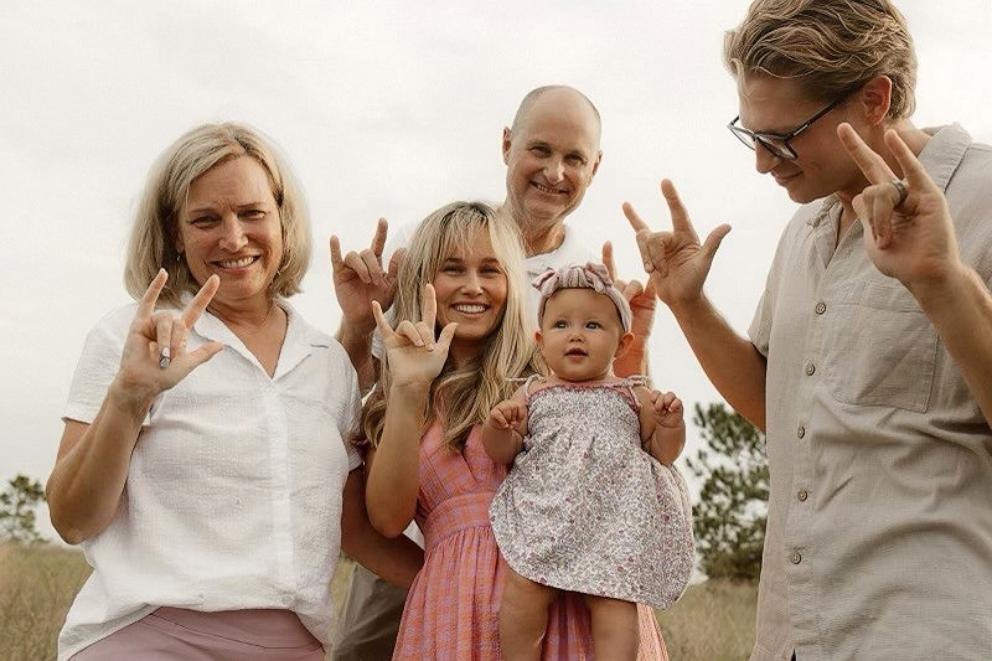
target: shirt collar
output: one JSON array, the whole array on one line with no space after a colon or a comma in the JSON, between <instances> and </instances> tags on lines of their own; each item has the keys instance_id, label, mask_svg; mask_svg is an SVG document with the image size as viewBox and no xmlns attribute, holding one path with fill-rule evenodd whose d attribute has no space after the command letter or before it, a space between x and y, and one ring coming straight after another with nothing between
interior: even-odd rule
<instances>
[{"instance_id":1,"label":"shirt collar","mask_svg":"<svg viewBox=\"0 0 992 661\"><path fill-rule=\"evenodd\" d=\"M928 174L941 191L945 191L953 174L960 164L967 150L973 142L969 133L958 123L948 125L921 129L932 137L917 157ZM822 200L820 204L807 221L810 226L816 227L825 220L840 202L839 197L835 194L831 194Z\"/></svg>"}]
</instances>

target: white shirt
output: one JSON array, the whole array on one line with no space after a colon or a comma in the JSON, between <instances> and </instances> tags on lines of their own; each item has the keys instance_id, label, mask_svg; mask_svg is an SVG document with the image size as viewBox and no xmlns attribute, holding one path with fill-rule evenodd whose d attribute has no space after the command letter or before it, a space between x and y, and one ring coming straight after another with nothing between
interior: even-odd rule
<instances>
[{"instance_id":1,"label":"white shirt","mask_svg":"<svg viewBox=\"0 0 992 661\"><path fill-rule=\"evenodd\" d=\"M189 351L212 339L225 343L223 350L153 402L135 447L119 509L106 530L81 545L94 571L72 604L59 640L59 659L64 659L163 606L209 611L261 608L292 609L314 636L327 645L332 617L330 582L339 553L343 488L348 472L361 463L346 437L360 414L360 399L356 375L344 350L332 338L308 325L285 301L278 302L288 315L288 329L273 378L228 327L207 312L198 320L188 339ZM74 377L64 418L91 424L119 367L121 350L136 303L109 314L89 333Z\"/></svg>"}]
</instances>

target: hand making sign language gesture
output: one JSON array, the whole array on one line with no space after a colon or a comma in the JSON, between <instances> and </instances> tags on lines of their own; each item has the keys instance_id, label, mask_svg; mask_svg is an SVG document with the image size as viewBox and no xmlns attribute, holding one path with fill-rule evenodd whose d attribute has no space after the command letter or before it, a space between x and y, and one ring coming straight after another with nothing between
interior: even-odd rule
<instances>
[{"instance_id":1,"label":"hand making sign language gesture","mask_svg":"<svg viewBox=\"0 0 992 661\"><path fill-rule=\"evenodd\" d=\"M636 233L638 246L646 271L649 275L649 286L653 286L661 300L670 306L699 298L715 254L722 240L730 230L730 226L725 224L714 229L702 245L696 232L673 184L667 178L661 181L661 190L670 211L672 222L672 231L653 232L636 212L630 203L623 203L623 212Z\"/></svg>"},{"instance_id":2,"label":"hand making sign language gesture","mask_svg":"<svg viewBox=\"0 0 992 661\"><path fill-rule=\"evenodd\" d=\"M377 300L383 309L390 309L395 291L396 278L405 250L397 250L390 260L387 270L383 270L382 255L386 242L388 222L380 217L370 247L359 252L351 251L342 257L340 243L336 235L330 236L330 249L334 289L345 320L359 332L371 333L376 324L370 303Z\"/></svg>"},{"instance_id":3,"label":"hand making sign language gesture","mask_svg":"<svg viewBox=\"0 0 992 661\"><path fill-rule=\"evenodd\" d=\"M206 343L191 352L186 352L187 335L216 294L221 280L213 274L179 314L173 310L155 310L155 305L168 277L166 271L162 268L151 282L140 301L123 347L120 368L117 378L119 392L144 406L148 405L158 394L173 387L193 370L223 349L223 344L215 341Z\"/></svg>"},{"instance_id":4,"label":"hand making sign language gesture","mask_svg":"<svg viewBox=\"0 0 992 661\"><path fill-rule=\"evenodd\" d=\"M961 265L950 213L943 193L931 179L910 149L895 131L889 130L884 137L885 143L905 176L902 180L891 170L882 156L874 152L847 123L842 123L836 131L845 148L868 180L869 186L853 199L853 207L864 226L864 243L869 257L881 273L899 280L912 291L916 285L939 282Z\"/></svg>"},{"instance_id":5,"label":"hand making sign language gesture","mask_svg":"<svg viewBox=\"0 0 992 661\"><path fill-rule=\"evenodd\" d=\"M378 329L382 337L392 379L392 386L422 385L429 386L443 369L457 325L454 321L443 328L439 336L435 336L436 312L437 308L435 290L430 283L424 285L422 293L422 321L401 320L395 330L390 327L378 302L373 300L372 308Z\"/></svg>"}]
</instances>

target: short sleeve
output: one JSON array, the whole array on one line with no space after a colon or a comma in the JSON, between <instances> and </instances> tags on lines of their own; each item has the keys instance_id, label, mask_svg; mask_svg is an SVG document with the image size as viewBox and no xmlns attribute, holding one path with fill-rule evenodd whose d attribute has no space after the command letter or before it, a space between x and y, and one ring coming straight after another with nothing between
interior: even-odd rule
<instances>
[{"instance_id":1,"label":"short sleeve","mask_svg":"<svg viewBox=\"0 0 992 661\"><path fill-rule=\"evenodd\" d=\"M757 307L748 330L748 335L751 342L760 353L767 358L768 354L771 331L772 307L770 301L769 291L767 287L757 306Z\"/></svg>"},{"instance_id":2,"label":"short sleeve","mask_svg":"<svg viewBox=\"0 0 992 661\"><path fill-rule=\"evenodd\" d=\"M73 420L89 424L94 420L119 369L123 346L129 324L134 311L134 306L128 306L109 315L99 322L87 335L82 353L76 367L72 381L67 404L63 414L63 420Z\"/></svg>"}]
</instances>

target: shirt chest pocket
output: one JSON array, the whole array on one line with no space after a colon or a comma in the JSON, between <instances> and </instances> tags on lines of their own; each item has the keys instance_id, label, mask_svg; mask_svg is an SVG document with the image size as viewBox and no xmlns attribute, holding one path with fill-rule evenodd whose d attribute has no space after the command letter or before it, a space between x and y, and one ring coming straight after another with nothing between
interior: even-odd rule
<instances>
[{"instance_id":1,"label":"shirt chest pocket","mask_svg":"<svg viewBox=\"0 0 992 661\"><path fill-rule=\"evenodd\" d=\"M852 290L848 298L839 303L830 325L825 350L827 368L826 385L831 395L840 402L862 406L886 406L922 413L928 409L934 378L938 340L933 326L911 295L899 282L869 282Z\"/></svg>"}]
</instances>

